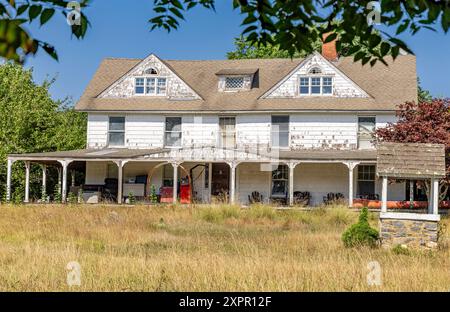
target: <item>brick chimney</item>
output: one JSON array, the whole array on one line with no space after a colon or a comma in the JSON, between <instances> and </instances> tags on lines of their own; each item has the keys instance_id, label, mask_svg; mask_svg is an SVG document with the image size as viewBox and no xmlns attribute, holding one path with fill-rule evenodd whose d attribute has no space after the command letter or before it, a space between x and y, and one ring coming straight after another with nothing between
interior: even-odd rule
<instances>
[{"instance_id":1,"label":"brick chimney","mask_svg":"<svg viewBox=\"0 0 450 312\"><path fill-rule=\"evenodd\" d=\"M338 54L336 48L336 39L332 41L327 43L323 43L322 45L322 56L324 56L327 60L332 61L337 61L338 59ZM323 34L323 42L324 42L327 37L332 33L330 31L329 33Z\"/></svg>"}]
</instances>

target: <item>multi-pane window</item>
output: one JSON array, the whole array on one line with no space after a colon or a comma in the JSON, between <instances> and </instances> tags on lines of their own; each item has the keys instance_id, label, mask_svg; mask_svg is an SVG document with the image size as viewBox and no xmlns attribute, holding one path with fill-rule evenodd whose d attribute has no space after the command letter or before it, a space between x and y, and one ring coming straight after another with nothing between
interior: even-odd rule
<instances>
[{"instance_id":1,"label":"multi-pane window","mask_svg":"<svg viewBox=\"0 0 450 312\"><path fill-rule=\"evenodd\" d=\"M362 149L373 148L372 142L372 135L375 129L376 123L376 119L375 117L361 116L363 117L358 117L358 148Z\"/></svg>"},{"instance_id":2,"label":"multi-pane window","mask_svg":"<svg viewBox=\"0 0 450 312\"><path fill-rule=\"evenodd\" d=\"M222 147L226 148L233 149L236 147L236 130L235 126L236 122L235 117L220 117L219 120L219 146Z\"/></svg>"},{"instance_id":3,"label":"multi-pane window","mask_svg":"<svg viewBox=\"0 0 450 312\"><path fill-rule=\"evenodd\" d=\"M323 77L322 80L322 93L325 94L332 94L332 78L330 77Z\"/></svg>"},{"instance_id":4,"label":"multi-pane window","mask_svg":"<svg viewBox=\"0 0 450 312\"><path fill-rule=\"evenodd\" d=\"M375 192L375 178L376 174L375 165L358 165L358 195L368 196L369 195L373 195Z\"/></svg>"},{"instance_id":5,"label":"multi-pane window","mask_svg":"<svg viewBox=\"0 0 450 312\"><path fill-rule=\"evenodd\" d=\"M309 77L301 77L300 80L300 94L308 94L310 93L309 88L309 84L310 80Z\"/></svg>"},{"instance_id":6,"label":"multi-pane window","mask_svg":"<svg viewBox=\"0 0 450 312\"><path fill-rule=\"evenodd\" d=\"M288 187L288 179L289 175L288 168L286 165L279 165L278 168L273 171L272 172L272 181L271 196L274 197L285 197L287 193Z\"/></svg>"},{"instance_id":7,"label":"multi-pane window","mask_svg":"<svg viewBox=\"0 0 450 312\"><path fill-rule=\"evenodd\" d=\"M289 116L281 116L275 115L277 116L272 116L271 137L271 143L272 147L288 147L289 145Z\"/></svg>"},{"instance_id":8,"label":"multi-pane window","mask_svg":"<svg viewBox=\"0 0 450 312\"><path fill-rule=\"evenodd\" d=\"M167 86L167 79L164 77L149 77L147 78L136 78L135 81L135 94L142 95L143 95L156 96L154 95L162 96L166 94Z\"/></svg>"},{"instance_id":9,"label":"multi-pane window","mask_svg":"<svg viewBox=\"0 0 450 312\"><path fill-rule=\"evenodd\" d=\"M312 77L311 80L311 94L320 94L321 92L321 78L319 77Z\"/></svg>"},{"instance_id":10,"label":"multi-pane window","mask_svg":"<svg viewBox=\"0 0 450 312\"><path fill-rule=\"evenodd\" d=\"M145 79L143 78L136 78L135 83L135 93L138 94L144 94L144 90Z\"/></svg>"},{"instance_id":11,"label":"multi-pane window","mask_svg":"<svg viewBox=\"0 0 450 312\"><path fill-rule=\"evenodd\" d=\"M244 77L226 77L225 80L225 89L228 90L234 90L243 89L244 85Z\"/></svg>"},{"instance_id":12,"label":"multi-pane window","mask_svg":"<svg viewBox=\"0 0 450 312\"><path fill-rule=\"evenodd\" d=\"M108 142L110 146L123 146L125 143L125 117L109 117L108 141Z\"/></svg>"},{"instance_id":13,"label":"multi-pane window","mask_svg":"<svg viewBox=\"0 0 450 312\"><path fill-rule=\"evenodd\" d=\"M331 95L333 92L333 77L323 77L319 76L317 77L314 76L310 77L300 77L299 84L299 95Z\"/></svg>"},{"instance_id":14,"label":"multi-pane window","mask_svg":"<svg viewBox=\"0 0 450 312\"><path fill-rule=\"evenodd\" d=\"M181 126L182 122L182 118L180 117L166 117L165 128L165 146L170 147L181 147L182 131Z\"/></svg>"}]
</instances>

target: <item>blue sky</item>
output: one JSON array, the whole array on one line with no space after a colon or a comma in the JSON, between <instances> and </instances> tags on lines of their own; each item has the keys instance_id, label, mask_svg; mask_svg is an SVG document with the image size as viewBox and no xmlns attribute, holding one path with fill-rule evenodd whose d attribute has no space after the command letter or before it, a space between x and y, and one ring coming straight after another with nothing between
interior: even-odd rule
<instances>
[{"instance_id":1,"label":"blue sky","mask_svg":"<svg viewBox=\"0 0 450 312\"><path fill-rule=\"evenodd\" d=\"M56 15L50 22L40 29L35 22L29 29L36 38L47 41L56 46L60 59L58 63L42 52L26 61L26 67L33 67L35 80L41 83L44 79L56 77L56 81L51 90L52 95L56 100L70 96L76 101L80 96L103 58L112 57L142 58L153 52L163 59L224 59L227 52L233 50L233 38L239 36L242 30L240 26L241 18L238 12L232 10L231 1L217 0L217 10L214 12L198 8L186 15L187 22L183 22L179 30L169 33L162 30L149 31L148 19L152 16L152 0L96 0L84 11L88 16L92 26L83 40L71 38L69 29L63 16ZM423 30L413 37L407 35L402 37L417 55L417 71L423 87L431 91L433 95L450 97L450 35Z\"/></svg>"}]
</instances>

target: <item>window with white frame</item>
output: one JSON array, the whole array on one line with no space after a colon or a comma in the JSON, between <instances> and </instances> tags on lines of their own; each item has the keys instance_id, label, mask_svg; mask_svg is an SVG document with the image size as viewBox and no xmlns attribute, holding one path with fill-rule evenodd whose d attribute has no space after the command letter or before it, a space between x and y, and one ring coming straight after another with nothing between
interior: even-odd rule
<instances>
[{"instance_id":1,"label":"window with white frame","mask_svg":"<svg viewBox=\"0 0 450 312\"><path fill-rule=\"evenodd\" d=\"M331 95L333 92L333 77L313 76L303 76L305 77L300 77L299 82L299 95L304 96L310 95L314 96L325 95Z\"/></svg>"},{"instance_id":2,"label":"window with white frame","mask_svg":"<svg viewBox=\"0 0 450 312\"><path fill-rule=\"evenodd\" d=\"M243 89L244 85L244 77L225 77L225 90L236 90Z\"/></svg>"},{"instance_id":3,"label":"window with white frame","mask_svg":"<svg viewBox=\"0 0 450 312\"><path fill-rule=\"evenodd\" d=\"M236 121L235 117L220 117L219 120L219 146L225 148L234 149L236 146Z\"/></svg>"},{"instance_id":4,"label":"window with white frame","mask_svg":"<svg viewBox=\"0 0 450 312\"><path fill-rule=\"evenodd\" d=\"M162 96L166 95L167 87L167 78L163 77L140 77L135 79L135 94L139 95L158 96Z\"/></svg>"},{"instance_id":5,"label":"window with white frame","mask_svg":"<svg viewBox=\"0 0 450 312\"><path fill-rule=\"evenodd\" d=\"M276 116L272 116L271 121L272 122L271 127L271 143L272 147L283 147L281 148L289 147L289 116L285 116L275 115Z\"/></svg>"},{"instance_id":6,"label":"window with white frame","mask_svg":"<svg viewBox=\"0 0 450 312\"><path fill-rule=\"evenodd\" d=\"M272 179L271 196L274 197L285 197L287 193L288 189L288 181L289 173L287 165L280 165L273 171L272 172Z\"/></svg>"},{"instance_id":7,"label":"window with white frame","mask_svg":"<svg viewBox=\"0 0 450 312\"><path fill-rule=\"evenodd\" d=\"M372 142L373 138L372 136L376 126L376 117L372 116L359 116L358 119L358 148L361 149L368 149L373 148L373 146Z\"/></svg>"},{"instance_id":8,"label":"window with white frame","mask_svg":"<svg viewBox=\"0 0 450 312\"><path fill-rule=\"evenodd\" d=\"M375 178L376 174L375 165L358 165L358 181L357 188L358 195L363 196L367 196L374 195L375 191Z\"/></svg>"},{"instance_id":9,"label":"window with white frame","mask_svg":"<svg viewBox=\"0 0 450 312\"><path fill-rule=\"evenodd\" d=\"M165 146L168 147L181 147L182 131L181 124L182 126L182 118L180 117L166 117L165 126Z\"/></svg>"},{"instance_id":10,"label":"window with white frame","mask_svg":"<svg viewBox=\"0 0 450 312\"><path fill-rule=\"evenodd\" d=\"M110 117L109 118L108 139L108 144L111 146L124 146L125 144L125 117L120 117L112 116Z\"/></svg>"}]
</instances>

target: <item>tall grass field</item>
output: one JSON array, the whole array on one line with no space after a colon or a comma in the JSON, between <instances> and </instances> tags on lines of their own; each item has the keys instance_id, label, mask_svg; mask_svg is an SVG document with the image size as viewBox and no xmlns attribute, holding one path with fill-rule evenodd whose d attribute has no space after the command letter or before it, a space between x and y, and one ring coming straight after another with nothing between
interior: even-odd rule
<instances>
[{"instance_id":1,"label":"tall grass field","mask_svg":"<svg viewBox=\"0 0 450 312\"><path fill-rule=\"evenodd\" d=\"M310 211L290 210L276 210L267 206L256 206L245 209L226 205L189 207L175 206L87 206L83 205L11 206L1 205L0 210L0 291L450 291L450 253L447 247L448 233L443 229L441 248L435 251L420 251L361 247L357 248L344 248L340 235L359 217L357 213L342 207L318 208ZM367 283L373 261L380 263L381 275L378 285ZM68 283L68 274L72 274L70 262L79 264L79 284ZM377 216L372 213L370 222L373 227L378 228ZM450 221L443 219L444 228Z\"/></svg>"}]
</instances>

